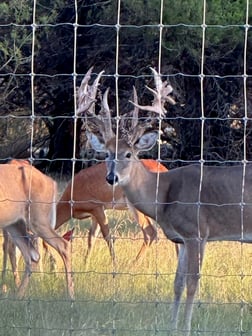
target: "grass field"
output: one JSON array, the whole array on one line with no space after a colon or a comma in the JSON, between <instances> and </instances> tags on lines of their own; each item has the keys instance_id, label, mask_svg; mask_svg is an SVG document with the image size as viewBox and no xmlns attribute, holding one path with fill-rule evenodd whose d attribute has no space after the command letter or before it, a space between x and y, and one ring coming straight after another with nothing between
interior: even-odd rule
<instances>
[{"instance_id":1,"label":"grass field","mask_svg":"<svg viewBox=\"0 0 252 336\"><path fill-rule=\"evenodd\" d=\"M0 297L1 312L0 317L0 335L7 336L71 336L107 335L128 336L177 335L169 331L170 326L171 308L173 297L173 283L176 266L176 255L174 245L170 242L159 232L159 241L150 248L143 259L136 264L132 263L142 243L142 236L137 227L131 224L125 212L116 212L116 215L110 214L112 233L116 238L115 249L117 260L116 264L112 265L107 246L103 239L97 239L93 252L87 265L83 262L87 247L86 238L87 228L89 224L88 220L83 223L76 223L75 237L72 244L73 264L76 298L73 303L67 299L63 266L61 261L57 256L57 271L50 271L48 260L44 261L44 273L36 272L32 275L28 292L24 300L17 300L14 295L14 286L11 272L8 272L8 279L9 291ZM252 335L252 246L244 244L223 242L208 244L203 266L199 290L194 310L192 326L192 335Z\"/></svg>"}]
</instances>

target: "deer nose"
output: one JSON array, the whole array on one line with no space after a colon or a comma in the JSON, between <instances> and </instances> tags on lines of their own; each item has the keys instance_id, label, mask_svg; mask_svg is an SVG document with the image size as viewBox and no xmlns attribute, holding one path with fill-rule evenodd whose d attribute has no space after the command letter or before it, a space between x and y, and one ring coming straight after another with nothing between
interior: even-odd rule
<instances>
[{"instance_id":1,"label":"deer nose","mask_svg":"<svg viewBox=\"0 0 252 336\"><path fill-rule=\"evenodd\" d=\"M111 185L118 183L118 177L112 173L109 173L106 177L106 181Z\"/></svg>"}]
</instances>

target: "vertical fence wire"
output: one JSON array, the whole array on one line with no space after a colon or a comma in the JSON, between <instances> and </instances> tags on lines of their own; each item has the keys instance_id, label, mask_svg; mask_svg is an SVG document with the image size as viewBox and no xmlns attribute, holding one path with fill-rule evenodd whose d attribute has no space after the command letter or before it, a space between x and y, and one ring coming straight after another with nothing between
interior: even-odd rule
<instances>
[{"instance_id":1,"label":"vertical fence wire","mask_svg":"<svg viewBox=\"0 0 252 336\"><path fill-rule=\"evenodd\" d=\"M116 111L115 115L116 123L115 138L116 136L115 151L115 161L118 161L118 150L119 128L120 123L119 90L119 65L120 45L121 11L121 4L122 6L121 0L117 0L117 5L116 22L115 27L116 31L115 62L115 72L114 76L115 84L115 100L116 98L115 107ZM117 290L117 285L118 276L117 271L118 273L117 266L114 259L113 262L112 278L113 284L113 312L112 331L112 335L117 335L117 324L116 313L118 305ZM113 185L113 197L112 201L116 206L115 191L115 185ZM113 210L113 221L115 220L116 216ZM115 253L114 251L115 247L113 241L113 254ZM114 237L110 237L110 239L114 240Z\"/></svg>"},{"instance_id":2,"label":"vertical fence wire","mask_svg":"<svg viewBox=\"0 0 252 336\"><path fill-rule=\"evenodd\" d=\"M202 194L202 187L204 175L204 162L205 164L204 155L204 140L205 118L204 95L204 82L205 76L204 72L205 60L205 51L206 31L207 27L206 22L206 0L204 0L203 3L202 20L202 24L201 26L202 30L201 53L200 72L199 76L200 84L200 96L201 118L200 116L201 123L200 146L200 176L199 191L197 211L198 240L198 273L199 271L198 277L200 277L201 269L201 261L203 257L204 253L201 247L204 243L205 237L202 237L200 220L202 207L201 197L202 198L201 192ZM199 280L198 288L199 296L199 301L201 296L201 281ZM200 326L198 322L198 330L200 330Z\"/></svg>"},{"instance_id":3,"label":"vertical fence wire","mask_svg":"<svg viewBox=\"0 0 252 336\"><path fill-rule=\"evenodd\" d=\"M158 66L157 71L159 76L161 76L162 59L162 53L163 31L163 17L164 1L160 0L159 12L160 14L159 21L159 25L158 30L159 28L158 59ZM156 275L155 280L155 286L156 296L158 299L158 287L160 274L159 273L157 261L159 256L158 251L158 247L156 243L155 246L155 257L156 255L155 271ZM161 112L158 117L157 115L158 121L158 146L157 159L159 163L161 160L161 121L162 123ZM155 334L156 336L159 332L159 326L158 319L159 321L158 310L158 305L159 303L157 298L156 302L155 307ZM160 186L160 175L158 170L157 174L156 191L155 201L156 205L158 205L159 201L158 197L158 193ZM156 215L155 213L156 223L158 216L157 211L158 207L156 206ZM157 232L158 232L158 229L156 224L155 223ZM154 77L154 81L155 83L155 79Z\"/></svg>"},{"instance_id":4,"label":"vertical fence wire","mask_svg":"<svg viewBox=\"0 0 252 336\"><path fill-rule=\"evenodd\" d=\"M32 30L32 39L31 62L31 71L30 75L31 77L31 114L30 118L31 120L31 128L30 133L31 131L30 146L30 160L31 166L29 180L29 186L28 193L29 197L28 202L28 218L29 222L28 225L28 229L30 228L31 214L31 205L32 199L31 195L32 191L32 179L33 151L34 131L35 111L35 94L34 96L35 90L34 91L35 85L34 86L35 75L35 64L34 64L36 40L36 10L37 2L38 1L34 0L33 5L32 18L32 22L31 26ZM29 320L28 336L32 335L31 334L31 324L32 326L31 317L32 315L31 300L29 299L27 304Z\"/></svg>"},{"instance_id":5,"label":"vertical fence wire","mask_svg":"<svg viewBox=\"0 0 252 336\"><path fill-rule=\"evenodd\" d=\"M77 95L76 97L77 89L77 63L76 65L77 59L77 45L78 23L78 4L77 0L74 0L74 9L75 21L73 25L74 34L73 47L73 89L74 104L73 127L73 154L72 161L71 184L71 193L70 197L71 201L70 200L71 210L71 218L73 218L74 192L74 180L76 161L76 157L77 135L77 124L78 120L77 109ZM70 336L74 331L74 301L72 301L70 309L71 309L70 314ZM73 239L73 235L70 240L71 246L71 255L73 255L73 245L72 243ZM73 263L71 257L71 268L73 273ZM73 227L70 228L73 229Z\"/></svg>"},{"instance_id":6,"label":"vertical fence wire","mask_svg":"<svg viewBox=\"0 0 252 336\"><path fill-rule=\"evenodd\" d=\"M244 106L244 119L243 117L244 124L243 147L243 176L242 180L241 201L240 205L241 209L241 241L240 245L241 251L241 272L240 276L241 286L240 285L241 291L241 297L240 299L241 303L241 307L240 316L241 314L240 323L240 328L241 336L245 332L244 327L244 305L245 301L244 294L244 278L245 274L244 269L244 238L246 241L246 237L244 235L244 223L246 204L245 192L246 172L248 160L247 159L247 148L248 120L248 116L247 93L247 77L248 79L247 70L248 45L249 17L249 0L246 1L244 32L244 44L243 67L243 84Z\"/></svg>"}]
</instances>

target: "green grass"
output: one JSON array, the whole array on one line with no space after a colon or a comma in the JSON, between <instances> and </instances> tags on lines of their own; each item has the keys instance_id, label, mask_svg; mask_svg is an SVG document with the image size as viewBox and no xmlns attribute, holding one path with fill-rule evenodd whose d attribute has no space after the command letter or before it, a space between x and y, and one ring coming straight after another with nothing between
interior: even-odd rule
<instances>
[{"instance_id":1,"label":"green grass","mask_svg":"<svg viewBox=\"0 0 252 336\"><path fill-rule=\"evenodd\" d=\"M137 227L131 224L124 212L117 212L116 216L110 216L112 233L116 237L115 248L117 259L116 265L112 264L106 244L103 239L98 238L88 265L83 262L86 251L86 234L89 221L76 225L75 238L72 244L74 277L76 298L74 302L68 300L66 294L66 286L62 262L57 255L57 272L51 271L47 259L44 263L44 273L36 272L32 275L26 297L22 300L17 300L13 292L14 288L11 271L8 275L9 292L0 297L0 335L11 336L66 336L106 335L131 336L174 335L169 333L173 290L174 273L176 268L176 257L174 245L165 238L159 230L159 241L148 250L143 260L136 264L132 263L142 244L142 236ZM223 242L208 244L203 266L199 291L195 304L192 325L192 335L252 335L252 268L251 256L252 250L250 245Z\"/></svg>"}]
</instances>

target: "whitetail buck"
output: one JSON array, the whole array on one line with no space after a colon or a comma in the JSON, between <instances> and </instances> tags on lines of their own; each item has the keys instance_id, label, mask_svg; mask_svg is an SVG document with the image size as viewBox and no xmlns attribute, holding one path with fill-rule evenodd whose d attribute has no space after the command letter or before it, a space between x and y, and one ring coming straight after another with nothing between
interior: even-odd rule
<instances>
[{"instance_id":1,"label":"whitetail buck","mask_svg":"<svg viewBox=\"0 0 252 336\"><path fill-rule=\"evenodd\" d=\"M19 297L24 296L26 288L28 284L33 262L38 262L40 256L33 244L33 239L29 234L31 231L33 235L41 238L56 250L60 255L64 263L66 274L68 293L72 299L74 295L74 291L71 268L70 251L70 247L69 243L58 235L54 229L56 221L56 208L57 186L55 182L35 168L31 166L22 163L18 164L0 164L0 227L5 231L5 235L9 234L13 242L20 250L25 262L25 270L17 293Z\"/></svg>"},{"instance_id":2,"label":"whitetail buck","mask_svg":"<svg viewBox=\"0 0 252 336\"><path fill-rule=\"evenodd\" d=\"M125 210L130 209L136 221L140 226L143 232L144 240L142 247L136 257L136 261L142 256L146 249L157 237L156 228L152 223L151 219L135 209L127 200L119 186L113 187L106 182L106 167L105 163L99 164L82 170L74 176L73 185L70 181L64 191L57 205L57 217L55 230L57 229L72 217L81 220L91 216L92 220L92 225L89 231L88 238L88 248L85 260L89 256L100 227L103 237L108 245L112 259L115 261L115 256L113 246L113 238L111 240L108 222L105 212L106 209ZM153 160L142 160L143 164L151 171L167 171L167 168L158 162Z\"/></svg>"},{"instance_id":3,"label":"whitetail buck","mask_svg":"<svg viewBox=\"0 0 252 336\"><path fill-rule=\"evenodd\" d=\"M161 119L165 114L165 101L172 102L170 95L172 89L167 83L162 81L156 70L152 69L157 89L151 89L154 99L151 106L139 106L135 94L132 126L127 132L123 131L117 140L114 134L107 99L107 92L103 97L102 107L99 116L93 113L94 98L91 93L93 86L89 86L90 73L89 71L82 82L79 100L79 113L85 115L85 121L89 130L89 138L92 145L95 150L107 152L107 181L112 184L119 184L130 202L139 210L157 221L169 240L180 243L179 257L174 286L175 299L174 300L172 320L172 329L177 330L179 308L183 291L186 287L186 300L183 324L183 335L190 335L194 299L198 285L205 246L208 241L237 241L252 244L252 166L248 164L233 166L207 166L203 164L196 164L170 170L164 173L152 173L148 171L137 157L139 151L149 151L155 144L158 136L156 132L147 129L137 119L139 109L158 114ZM96 131L98 126L101 134ZM93 85L98 86L96 80ZM146 127L150 124L146 121Z\"/></svg>"}]
</instances>

